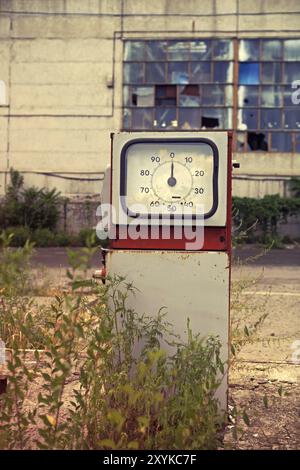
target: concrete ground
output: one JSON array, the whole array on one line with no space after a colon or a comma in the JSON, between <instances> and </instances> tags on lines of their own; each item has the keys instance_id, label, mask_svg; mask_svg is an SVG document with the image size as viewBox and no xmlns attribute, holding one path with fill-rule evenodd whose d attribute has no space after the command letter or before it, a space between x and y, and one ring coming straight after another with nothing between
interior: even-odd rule
<instances>
[{"instance_id":1,"label":"concrete ground","mask_svg":"<svg viewBox=\"0 0 300 470\"><path fill-rule=\"evenodd\" d=\"M230 373L230 406L235 404L241 413L245 410L250 419L250 427L245 426L240 418L239 422L241 426L238 443L231 438L231 426L227 427L225 439L229 446L235 446L241 449L295 449L300 447L300 406L299 388L300 370L300 248L275 250L265 253L258 247L245 247L241 249L235 249L232 276L232 308L231 312L234 328L239 321L243 328L245 324L251 330L261 317L266 316L253 339L243 346L235 361ZM66 281L65 272L67 265L66 249L62 248L37 249L33 262L33 267L44 266L45 276L51 280L51 284L61 286ZM100 257L97 253L92 260L92 270L100 266Z\"/></svg>"}]
</instances>

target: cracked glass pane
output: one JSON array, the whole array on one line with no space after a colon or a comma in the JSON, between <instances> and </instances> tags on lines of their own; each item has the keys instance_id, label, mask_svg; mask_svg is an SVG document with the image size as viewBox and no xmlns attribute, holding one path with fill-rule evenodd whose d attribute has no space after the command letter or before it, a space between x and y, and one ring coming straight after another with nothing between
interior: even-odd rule
<instances>
[{"instance_id":1,"label":"cracked glass pane","mask_svg":"<svg viewBox=\"0 0 300 470\"><path fill-rule=\"evenodd\" d=\"M187 62L171 62L169 63L168 64L168 80L170 83L177 84L185 84L189 83L188 64Z\"/></svg>"},{"instance_id":2,"label":"cracked glass pane","mask_svg":"<svg viewBox=\"0 0 300 470\"><path fill-rule=\"evenodd\" d=\"M144 68L143 63L128 63L124 64L124 83L134 83L132 84L139 83L143 83L144 79Z\"/></svg>"},{"instance_id":3,"label":"cracked glass pane","mask_svg":"<svg viewBox=\"0 0 300 470\"><path fill-rule=\"evenodd\" d=\"M158 63L146 63L146 82L149 83L162 83L166 82L165 69L165 63L161 63L157 62Z\"/></svg>"},{"instance_id":4,"label":"cracked glass pane","mask_svg":"<svg viewBox=\"0 0 300 470\"><path fill-rule=\"evenodd\" d=\"M179 106L186 107L196 107L200 105L201 104L201 100L200 89L199 85L187 85L185 86L180 86L179 89Z\"/></svg>"},{"instance_id":5,"label":"cracked glass pane","mask_svg":"<svg viewBox=\"0 0 300 470\"><path fill-rule=\"evenodd\" d=\"M197 63L192 63L191 66L191 76L190 83L192 83L211 82L211 62L201 62Z\"/></svg>"},{"instance_id":6,"label":"cracked glass pane","mask_svg":"<svg viewBox=\"0 0 300 470\"><path fill-rule=\"evenodd\" d=\"M161 129L172 129L177 128L176 110L175 108L157 108L155 111L155 117L154 126Z\"/></svg>"},{"instance_id":7,"label":"cracked glass pane","mask_svg":"<svg viewBox=\"0 0 300 470\"><path fill-rule=\"evenodd\" d=\"M225 40L214 40L214 44L213 51L214 51L213 55L215 60L232 60L233 58L233 42L230 40Z\"/></svg>"},{"instance_id":8,"label":"cracked glass pane","mask_svg":"<svg viewBox=\"0 0 300 470\"><path fill-rule=\"evenodd\" d=\"M146 53L146 60L151 61L161 61L166 60L166 54L167 42L165 41L146 41L145 45Z\"/></svg>"}]
</instances>

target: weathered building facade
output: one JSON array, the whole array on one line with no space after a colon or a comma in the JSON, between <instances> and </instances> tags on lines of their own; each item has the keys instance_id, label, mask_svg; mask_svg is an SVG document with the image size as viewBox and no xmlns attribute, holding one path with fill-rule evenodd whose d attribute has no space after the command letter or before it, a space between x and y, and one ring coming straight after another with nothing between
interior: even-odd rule
<instances>
[{"instance_id":1,"label":"weathered building facade","mask_svg":"<svg viewBox=\"0 0 300 470\"><path fill-rule=\"evenodd\" d=\"M289 177L300 177L300 95L292 85L300 76L300 0L185 0L4 0L0 0L0 194L4 194L8 181L8 171L11 166L23 173L27 184L56 188L66 195L99 195L103 174L110 157L110 132L118 130L147 130L234 129L235 158L241 162L241 169L235 173L234 194L259 197L267 193L287 194Z\"/></svg>"}]
</instances>

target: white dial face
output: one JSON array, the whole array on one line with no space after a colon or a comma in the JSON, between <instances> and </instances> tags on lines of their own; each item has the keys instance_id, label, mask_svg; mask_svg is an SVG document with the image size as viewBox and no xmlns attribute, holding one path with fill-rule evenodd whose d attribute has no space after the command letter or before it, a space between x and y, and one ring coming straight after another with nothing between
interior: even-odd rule
<instances>
[{"instance_id":1,"label":"white dial face","mask_svg":"<svg viewBox=\"0 0 300 470\"><path fill-rule=\"evenodd\" d=\"M200 142L154 142L148 141L129 145L126 151L126 174L125 205L130 212L135 212L132 208L137 204L143 206L145 215L150 213L161 215L171 213L175 215L190 214L208 214L214 206L213 180L214 176L214 160L213 149L208 143Z\"/></svg>"}]
</instances>

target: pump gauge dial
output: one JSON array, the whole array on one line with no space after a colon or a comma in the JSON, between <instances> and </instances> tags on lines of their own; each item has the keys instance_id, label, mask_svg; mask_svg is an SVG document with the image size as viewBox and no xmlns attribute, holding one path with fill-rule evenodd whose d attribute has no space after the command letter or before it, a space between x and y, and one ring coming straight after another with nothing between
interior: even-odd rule
<instances>
[{"instance_id":1,"label":"pump gauge dial","mask_svg":"<svg viewBox=\"0 0 300 470\"><path fill-rule=\"evenodd\" d=\"M181 138L180 140L152 139L142 138L127 141L121 152L120 193L123 210L132 217L148 218L149 214L153 217L161 218L171 214L173 218L182 218L182 216L193 218L200 215L205 219L210 217L216 212L218 205L218 173L219 161L218 148L210 139L200 138Z\"/></svg>"}]
</instances>

